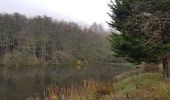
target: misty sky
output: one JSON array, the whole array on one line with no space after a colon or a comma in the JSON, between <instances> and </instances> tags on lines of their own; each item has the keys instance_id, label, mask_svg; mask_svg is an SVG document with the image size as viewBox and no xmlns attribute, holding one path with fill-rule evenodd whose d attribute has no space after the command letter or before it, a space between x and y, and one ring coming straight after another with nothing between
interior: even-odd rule
<instances>
[{"instance_id":1,"label":"misty sky","mask_svg":"<svg viewBox=\"0 0 170 100\"><path fill-rule=\"evenodd\" d=\"M1 12L5 12L9 13L18 12L22 14L24 14L28 16L45 15L52 17L55 19L63 20L61 19L63 19L67 21L82 22L88 24L92 24L93 22L102 23L106 26L105 21L108 21L109 19L107 12L109 12L109 8L107 6L110 0L0 0L0 8Z\"/></svg>"}]
</instances>

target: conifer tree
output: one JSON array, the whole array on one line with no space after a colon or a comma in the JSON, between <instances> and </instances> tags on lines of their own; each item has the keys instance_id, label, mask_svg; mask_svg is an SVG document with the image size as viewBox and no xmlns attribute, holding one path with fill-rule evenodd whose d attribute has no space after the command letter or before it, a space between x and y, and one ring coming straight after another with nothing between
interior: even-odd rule
<instances>
[{"instance_id":1,"label":"conifer tree","mask_svg":"<svg viewBox=\"0 0 170 100\"><path fill-rule=\"evenodd\" d=\"M120 33L121 34L117 34L113 33L112 34L109 40L110 40L112 48L112 50L116 56L121 57L122 57L130 62L134 63L139 64L143 62L150 63L155 63L157 64L161 62L163 63L164 74L164 78L170 78L170 25L170 5L170 1L162 0L115 0L115 2L111 2L109 5L111 12L109 14L112 19L108 24L112 27L117 29Z\"/></svg>"}]
</instances>

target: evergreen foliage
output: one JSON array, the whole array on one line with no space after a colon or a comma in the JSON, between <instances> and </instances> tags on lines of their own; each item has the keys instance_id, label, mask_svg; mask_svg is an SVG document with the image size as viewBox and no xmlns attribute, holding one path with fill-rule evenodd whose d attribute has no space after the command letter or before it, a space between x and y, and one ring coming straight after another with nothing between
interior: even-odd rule
<instances>
[{"instance_id":1,"label":"evergreen foliage","mask_svg":"<svg viewBox=\"0 0 170 100\"><path fill-rule=\"evenodd\" d=\"M117 29L120 33L121 34L112 33L111 37L109 39L112 45L112 51L114 51L114 55L121 57L133 63L140 64L141 62L154 63L158 63L162 61L163 59L167 59L169 57L170 47L170 6L169 8L170 3L169 1L161 0L115 0L115 2L111 2L109 5L110 9L111 9L111 13L109 14L112 19L108 24L112 27Z\"/></svg>"}]
</instances>

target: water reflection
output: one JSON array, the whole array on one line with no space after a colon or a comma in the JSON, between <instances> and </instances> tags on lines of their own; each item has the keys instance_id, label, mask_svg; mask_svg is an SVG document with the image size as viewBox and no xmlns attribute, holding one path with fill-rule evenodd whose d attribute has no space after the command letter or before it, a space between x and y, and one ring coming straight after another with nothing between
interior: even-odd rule
<instances>
[{"instance_id":1,"label":"water reflection","mask_svg":"<svg viewBox=\"0 0 170 100\"><path fill-rule=\"evenodd\" d=\"M69 67L68 65L52 65L47 67L37 66L17 66L19 67L13 66L0 66L0 100L24 100L28 97L32 96L36 96L43 97L43 93L47 86L51 84L57 84L63 86L67 86L74 82L78 83L85 79L90 79L107 81L111 81L113 77L114 76L130 69L131 65L121 65L101 64L91 65L80 70L73 67Z\"/></svg>"}]
</instances>

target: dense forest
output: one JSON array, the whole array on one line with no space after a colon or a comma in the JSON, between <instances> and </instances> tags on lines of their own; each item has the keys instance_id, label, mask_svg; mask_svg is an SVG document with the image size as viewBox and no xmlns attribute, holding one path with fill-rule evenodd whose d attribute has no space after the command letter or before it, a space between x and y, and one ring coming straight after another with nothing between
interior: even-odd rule
<instances>
[{"instance_id":1,"label":"dense forest","mask_svg":"<svg viewBox=\"0 0 170 100\"><path fill-rule=\"evenodd\" d=\"M77 24L72 22L68 22L55 20L50 17L44 16L38 16L29 18L24 15L18 13L10 14L4 13L0 15L0 65L38 65L57 64L66 63L73 64L78 63L78 64L82 63L84 64L110 61L112 56L110 51L109 44L107 40L108 35L101 24L97 24L95 23L87 28L88 27L81 27Z\"/></svg>"}]
</instances>

